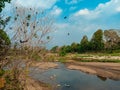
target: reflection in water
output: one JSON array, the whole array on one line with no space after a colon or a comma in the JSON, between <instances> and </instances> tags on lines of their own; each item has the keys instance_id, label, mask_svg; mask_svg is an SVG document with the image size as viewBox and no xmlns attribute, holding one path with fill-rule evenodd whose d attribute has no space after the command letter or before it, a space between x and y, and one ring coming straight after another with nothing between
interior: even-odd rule
<instances>
[{"instance_id":1,"label":"reflection in water","mask_svg":"<svg viewBox=\"0 0 120 90\"><path fill-rule=\"evenodd\" d=\"M105 81L107 80L107 78L102 76L97 75L97 76L100 80Z\"/></svg>"},{"instance_id":2,"label":"reflection in water","mask_svg":"<svg viewBox=\"0 0 120 90\"><path fill-rule=\"evenodd\" d=\"M120 90L120 81L116 81L108 79L104 77L98 76L96 77L95 75L91 75L81 72L77 70L70 70L66 68L64 64L59 63L59 67L56 69L50 69L47 71L43 73L39 73L39 70L36 75L35 73L33 77L37 79L38 80L43 81L43 82L51 84L54 88L55 86L54 90ZM34 73L34 72L35 71L31 72Z\"/></svg>"}]
</instances>

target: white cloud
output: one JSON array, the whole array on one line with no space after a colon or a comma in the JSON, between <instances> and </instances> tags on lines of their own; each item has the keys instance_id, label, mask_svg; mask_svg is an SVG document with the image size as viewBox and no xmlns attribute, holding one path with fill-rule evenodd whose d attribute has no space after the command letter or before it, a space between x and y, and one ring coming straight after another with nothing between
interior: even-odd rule
<instances>
[{"instance_id":1,"label":"white cloud","mask_svg":"<svg viewBox=\"0 0 120 90\"><path fill-rule=\"evenodd\" d=\"M120 12L120 0L112 0L104 4L102 4L102 3L97 6L94 10L83 9L78 11L73 15L76 16L78 17L79 15L79 17L84 16L84 18L89 19L94 19L107 16L113 15L119 12Z\"/></svg>"},{"instance_id":2,"label":"white cloud","mask_svg":"<svg viewBox=\"0 0 120 90\"><path fill-rule=\"evenodd\" d=\"M115 9L117 10L116 11L120 12L120 7L119 7Z\"/></svg>"},{"instance_id":3,"label":"white cloud","mask_svg":"<svg viewBox=\"0 0 120 90\"><path fill-rule=\"evenodd\" d=\"M82 0L65 0L65 3L68 4L76 4L81 1L84 1Z\"/></svg>"},{"instance_id":4,"label":"white cloud","mask_svg":"<svg viewBox=\"0 0 120 90\"><path fill-rule=\"evenodd\" d=\"M120 0L110 0L109 2L102 4L102 3L97 6L94 10L90 10L86 8L78 11L72 15L67 18L63 24L62 22L60 23L56 22L55 27L57 28L57 32L54 33L55 37L53 42L55 42L57 46L58 45L61 43L61 45L65 44L69 44L75 41L78 42L79 42L81 37L86 34L89 37L98 29L100 28L104 30L104 29L115 28L120 28L120 22L119 18L114 16L115 15L120 13ZM51 12L51 15L55 15L57 16L61 14L63 12L62 9L57 6L54 6L54 4L60 0L13 0L11 1L16 1L18 5L22 5L27 7L29 6L33 6L47 9L53 7ZM73 4L77 3L78 0L65 0L68 1L68 4ZM68 37L67 33L71 33L70 34ZM5 7L8 9L10 8ZM37 3L35 2L37 1ZM8 11L10 11L9 9Z\"/></svg>"},{"instance_id":5,"label":"white cloud","mask_svg":"<svg viewBox=\"0 0 120 90\"><path fill-rule=\"evenodd\" d=\"M69 24L67 23L55 23L54 25L58 30L58 28L63 29L67 28L68 26L69 28Z\"/></svg>"},{"instance_id":6,"label":"white cloud","mask_svg":"<svg viewBox=\"0 0 120 90\"><path fill-rule=\"evenodd\" d=\"M119 12L120 8L119 9L120 5L120 0L112 0L104 4L99 4L94 10L90 10L86 8L78 11L72 15L70 17L69 15L69 20L66 22L68 23L67 26L61 28L59 25L60 30L57 35L58 35L63 29L64 33L61 33L66 35L67 32L71 33L70 34L69 38L70 42L69 43L75 42L73 41L79 42L81 37L84 35L86 35L90 38L92 36L93 32L94 32L99 29L104 29L102 30L114 28L115 29L120 28L120 21L118 19L120 18L113 16L117 14L118 15L120 11ZM64 39L64 44L68 44L68 39Z\"/></svg>"},{"instance_id":7,"label":"white cloud","mask_svg":"<svg viewBox=\"0 0 120 90\"><path fill-rule=\"evenodd\" d=\"M21 5L25 7L35 7L44 9L48 9L52 7L57 1L58 0L12 0L13 3L18 6L22 6Z\"/></svg>"},{"instance_id":8,"label":"white cloud","mask_svg":"<svg viewBox=\"0 0 120 90\"><path fill-rule=\"evenodd\" d=\"M84 26L80 23L84 23L85 27L86 25L87 30L84 29L86 28L82 28L86 31L92 30L91 29L90 27L94 28L94 27L96 28L98 27L101 28L99 27L103 28L108 27L117 26L117 23L116 26L114 23L116 23L112 20L114 20L118 17L114 17L114 15L119 14L120 10L120 0L112 0L103 4L102 3L97 6L94 10L89 10L86 8L87 9L82 9L78 11L72 15L71 14L71 18L70 18L72 22L76 22L78 24L75 26L80 26L76 28L81 28L81 26ZM114 24L114 25L112 25L110 24Z\"/></svg>"},{"instance_id":9,"label":"white cloud","mask_svg":"<svg viewBox=\"0 0 120 90\"><path fill-rule=\"evenodd\" d=\"M85 8L86 9L79 10L76 14L75 12L75 16L86 15L87 15L91 12L89 10Z\"/></svg>"},{"instance_id":10,"label":"white cloud","mask_svg":"<svg viewBox=\"0 0 120 90\"><path fill-rule=\"evenodd\" d=\"M52 12L51 10L51 15L53 15L57 16L61 14L63 10L57 6L54 6Z\"/></svg>"}]
</instances>

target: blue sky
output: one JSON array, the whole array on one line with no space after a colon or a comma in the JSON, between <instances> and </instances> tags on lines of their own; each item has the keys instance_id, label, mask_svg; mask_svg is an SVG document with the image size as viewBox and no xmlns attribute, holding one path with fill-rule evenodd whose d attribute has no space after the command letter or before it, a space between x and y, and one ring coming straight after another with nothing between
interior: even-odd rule
<instances>
[{"instance_id":1,"label":"blue sky","mask_svg":"<svg viewBox=\"0 0 120 90\"><path fill-rule=\"evenodd\" d=\"M56 31L52 33L51 34L53 38L53 40L46 46L51 47L57 45L61 46L62 45L67 45L72 43L73 42L80 42L80 41L83 36L83 35L87 35L90 39L92 35L97 29L104 29L102 30L109 29L119 29L120 31L120 0L12 0L12 3L15 3L13 4L19 6L21 5L25 7L34 7L46 10L48 10L50 15L54 17L55 20L54 24L56 28ZM10 4L7 4L6 2L6 6L3 12L9 13L11 8L10 9ZM64 19L65 15L68 18ZM68 37L68 33L70 34Z\"/></svg>"}]
</instances>

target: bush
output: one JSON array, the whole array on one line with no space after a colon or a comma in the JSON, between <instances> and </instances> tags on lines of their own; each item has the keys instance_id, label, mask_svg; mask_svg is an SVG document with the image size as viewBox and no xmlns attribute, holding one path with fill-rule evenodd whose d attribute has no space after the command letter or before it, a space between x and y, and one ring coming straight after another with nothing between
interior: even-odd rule
<instances>
[{"instance_id":1,"label":"bush","mask_svg":"<svg viewBox=\"0 0 120 90\"><path fill-rule=\"evenodd\" d=\"M2 69L0 69L0 77L4 75L5 71Z\"/></svg>"},{"instance_id":2,"label":"bush","mask_svg":"<svg viewBox=\"0 0 120 90\"><path fill-rule=\"evenodd\" d=\"M61 56L65 56L66 54L66 52L64 51L60 51L59 54Z\"/></svg>"},{"instance_id":3,"label":"bush","mask_svg":"<svg viewBox=\"0 0 120 90\"><path fill-rule=\"evenodd\" d=\"M11 43L9 38L5 31L4 31L0 29L0 55L1 55L5 54L8 49L9 48Z\"/></svg>"}]
</instances>

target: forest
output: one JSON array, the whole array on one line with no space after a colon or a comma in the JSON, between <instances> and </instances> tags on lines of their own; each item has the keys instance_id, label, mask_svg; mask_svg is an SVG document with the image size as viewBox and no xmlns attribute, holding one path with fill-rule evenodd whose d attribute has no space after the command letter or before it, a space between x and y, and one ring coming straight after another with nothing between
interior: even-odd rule
<instances>
[{"instance_id":1,"label":"forest","mask_svg":"<svg viewBox=\"0 0 120 90\"><path fill-rule=\"evenodd\" d=\"M70 45L66 45L59 47L60 46L55 46L50 50L53 52L59 52L60 55L65 55L67 53L79 53L94 52L101 52L106 53L104 52L109 53L111 53L116 51L116 52L120 51L120 34L119 30L112 29L108 30L102 30L100 29L98 30L93 34L91 39L89 40L87 36L85 34L83 37L80 42L81 43L76 43L74 42Z\"/></svg>"}]
</instances>

